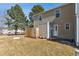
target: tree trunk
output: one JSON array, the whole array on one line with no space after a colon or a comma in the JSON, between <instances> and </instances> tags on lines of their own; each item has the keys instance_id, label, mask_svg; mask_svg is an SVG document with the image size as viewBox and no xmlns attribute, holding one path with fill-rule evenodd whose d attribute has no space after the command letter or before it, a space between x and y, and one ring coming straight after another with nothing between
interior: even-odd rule
<instances>
[{"instance_id":1,"label":"tree trunk","mask_svg":"<svg viewBox=\"0 0 79 59\"><path fill-rule=\"evenodd\" d=\"M15 35L17 35L17 30L15 30Z\"/></svg>"},{"instance_id":2,"label":"tree trunk","mask_svg":"<svg viewBox=\"0 0 79 59\"><path fill-rule=\"evenodd\" d=\"M17 35L17 29L18 29L16 24L15 27L15 35Z\"/></svg>"}]
</instances>

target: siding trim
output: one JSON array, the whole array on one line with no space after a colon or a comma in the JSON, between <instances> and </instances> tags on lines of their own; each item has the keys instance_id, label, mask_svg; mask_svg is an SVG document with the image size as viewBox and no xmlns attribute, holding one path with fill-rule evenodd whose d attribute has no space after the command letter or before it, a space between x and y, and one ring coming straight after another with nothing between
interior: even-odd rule
<instances>
[{"instance_id":1,"label":"siding trim","mask_svg":"<svg viewBox=\"0 0 79 59\"><path fill-rule=\"evenodd\" d=\"M49 22L47 22L47 39L49 39Z\"/></svg>"}]
</instances>

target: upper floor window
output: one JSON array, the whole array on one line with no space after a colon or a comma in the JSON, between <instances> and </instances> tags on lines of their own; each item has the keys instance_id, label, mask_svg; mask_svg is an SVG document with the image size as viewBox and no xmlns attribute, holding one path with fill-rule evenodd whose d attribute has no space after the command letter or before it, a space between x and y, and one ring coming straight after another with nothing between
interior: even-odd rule
<instances>
[{"instance_id":1,"label":"upper floor window","mask_svg":"<svg viewBox=\"0 0 79 59\"><path fill-rule=\"evenodd\" d=\"M60 9L57 9L55 13L56 15L56 17L60 17L61 11L60 13Z\"/></svg>"},{"instance_id":2,"label":"upper floor window","mask_svg":"<svg viewBox=\"0 0 79 59\"><path fill-rule=\"evenodd\" d=\"M42 18L43 17L39 16L39 20L42 20Z\"/></svg>"},{"instance_id":3,"label":"upper floor window","mask_svg":"<svg viewBox=\"0 0 79 59\"><path fill-rule=\"evenodd\" d=\"M65 29L68 30L70 29L70 24L65 24Z\"/></svg>"}]
</instances>

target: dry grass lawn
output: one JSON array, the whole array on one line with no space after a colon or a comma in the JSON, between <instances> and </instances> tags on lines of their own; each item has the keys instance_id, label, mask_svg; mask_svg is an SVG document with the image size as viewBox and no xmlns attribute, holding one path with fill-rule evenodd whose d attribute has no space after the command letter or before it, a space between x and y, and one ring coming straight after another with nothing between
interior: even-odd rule
<instances>
[{"instance_id":1,"label":"dry grass lawn","mask_svg":"<svg viewBox=\"0 0 79 59\"><path fill-rule=\"evenodd\" d=\"M40 56L50 56L55 55L53 56L57 55L55 56L66 55L64 56L70 55L68 56L72 55L75 55L75 52L73 47L63 44L56 42L46 40L36 39L31 38L27 38L23 36L17 36L21 38L19 39L12 39L16 36L9 36L3 35L5 36L0 36L0 55L16 56L37 56L35 55Z\"/></svg>"}]
</instances>

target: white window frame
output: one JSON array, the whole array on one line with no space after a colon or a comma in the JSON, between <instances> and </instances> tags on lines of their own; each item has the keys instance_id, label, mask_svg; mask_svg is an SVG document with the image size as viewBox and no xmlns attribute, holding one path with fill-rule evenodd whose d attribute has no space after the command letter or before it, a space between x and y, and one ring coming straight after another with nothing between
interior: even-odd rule
<instances>
[{"instance_id":1,"label":"white window frame","mask_svg":"<svg viewBox=\"0 0 79 59\"><path fill-rule=\"evenodd\" d=\"M56 16L56 12L58 9L60 14L59 17L56 17L57 18L61 17L61 9L59 8L55 10L55 16Z\"/></svg>"},{"instance_id":2,"label":"white window frame","mask_svg":"<svg viewBox=\"0 0 79 59\"><path fill-rule=\"evenodd\" d=\"M69 23L65 23L65 30L70 30L70 24ZM66 25L69 24L69 29L66 29Z\"/></svg>"}]
</instances>

